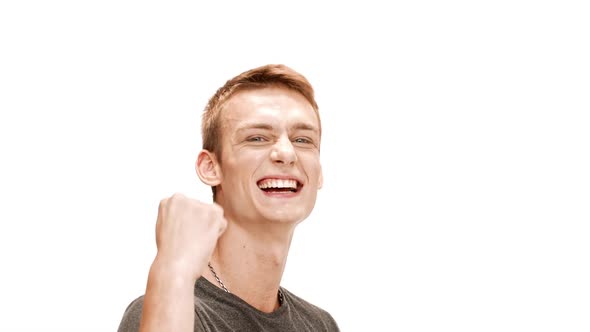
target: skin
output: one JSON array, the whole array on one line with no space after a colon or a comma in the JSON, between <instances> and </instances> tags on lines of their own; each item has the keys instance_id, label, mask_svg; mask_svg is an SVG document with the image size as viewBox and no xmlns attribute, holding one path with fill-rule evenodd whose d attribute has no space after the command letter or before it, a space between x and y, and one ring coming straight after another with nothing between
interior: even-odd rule
<instances>
[{"instance_id":1,"label":"skin","mask_svg":"<svg viewBox=\"0 0 590 332\"><path fill-rule=\"evenodd\" d=\"M223 127L221 164L212 152L204 150L200 152L196 164L197 175L205 184L218 187L216 204L208 204L177 194L161 201L156 230L158 253L151 267L147 285L140 331L194 331L193 287L197 279L202 276L218 286L206 263L211 262L220 278L230 291L260 311L271 312L279 307L277 295L295 226L311 213L323 181L319 153L320 140L318 119L312 107L302 95L284 88L268 88L242 91L232 96L223 109ZM300 185L297 193L267 193L258 188L258 180L268 177L285 177L297 179Z\"/></svg>"}]
</instances>

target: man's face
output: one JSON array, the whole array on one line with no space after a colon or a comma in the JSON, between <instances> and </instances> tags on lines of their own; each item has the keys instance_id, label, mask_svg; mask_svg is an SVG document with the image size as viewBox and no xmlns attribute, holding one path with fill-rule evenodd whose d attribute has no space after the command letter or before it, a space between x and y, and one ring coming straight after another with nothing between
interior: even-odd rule
<instances>
[{"instance_id":1,"label":"man's face","mask_svg":"<svg viewBox=\"0 0 590 332\"><path fill-rule=\"evenodd\" d=\"M288 223L296 223L306 218L311 212L315 204L317 191L322 186L322 174L319 155L320 138L318 118L309 102L299 93L283 88L268 88L242 91L231 97L222 112L223 124L221 167L221 182L218 188L218 201L224 208L226 217L237 221L254 220L259 222L272 221Z\"/></svg>"}]
</instances>

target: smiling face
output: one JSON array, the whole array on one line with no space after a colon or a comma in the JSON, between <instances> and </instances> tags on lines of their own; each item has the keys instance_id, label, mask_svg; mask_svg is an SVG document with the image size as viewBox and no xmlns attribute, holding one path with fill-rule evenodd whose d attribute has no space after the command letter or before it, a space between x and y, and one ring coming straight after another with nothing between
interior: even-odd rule
<instances>
[{"instance_id":1,"label":"smiling face","mask_svg":"<svg viewBox=\"0 0 590 332\"><path fill-rule=\"evenodd\" d=\"M238 92L227 102L223 110L222 147L217 203L223 206L227 218L237 220L274 221L290 223L296 223L306 218L311 212L315 204L317 193L322 184L322 174L319 155L320 137L318 117L309 102L301 95L295 91L279 87L270 87L261 89L250 89Z\"/></svg>"}]
</instances>

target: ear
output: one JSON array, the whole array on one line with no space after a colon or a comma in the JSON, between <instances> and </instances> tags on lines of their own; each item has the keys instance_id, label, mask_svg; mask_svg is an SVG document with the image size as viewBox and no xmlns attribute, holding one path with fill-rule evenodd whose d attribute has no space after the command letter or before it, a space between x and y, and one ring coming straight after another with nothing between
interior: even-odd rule
<instances>
[{"instance_id":1,"label":"ear","mask_svg":"<svg viewBox=\"0 0 590 332\"><path fill-rule=\"evenodd\" d=\"M203 183L212 187L216 186L220 184L222 178L221 169L215 155L211 152L207 150L202 150L199 154L195 166L196 172L198 176Z\"/></svg>"}]
</instances>

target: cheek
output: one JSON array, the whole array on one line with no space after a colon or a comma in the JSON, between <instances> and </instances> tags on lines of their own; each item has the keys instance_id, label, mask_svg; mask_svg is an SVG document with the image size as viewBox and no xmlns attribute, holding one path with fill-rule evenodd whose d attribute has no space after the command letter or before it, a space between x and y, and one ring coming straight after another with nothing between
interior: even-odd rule
<instances>
[{"instance_id":1,"label":"cheek","mask_svg":"<svg viewBox=\"0 0 590 332\"><path fill-rule=\"evenodd\" d=\"M258 153L257 154L250 151L238 153L225 163L223 173L232 178L227 180L235 185L248 181L254 176L256 171L264 160L264 155L262 152Z\"/></svg>"},{"instance_id":2,"label":"cheek","mask_svg":"<svg viewBox=\"0 0 590 332\"><path fill-rule=\"evenodd\" d=\"M322 174L322 169L321 165L317 156L306 156L302 158L301 157L302 164L306 172L308 177L313 181L317 181L321 182Z\"/></svg>"},{"instance_id":3,"label":"cheek","mask_svg":"<svg viewBox=\"0 0 590 332\"><path fill-rule=\"evenodd\" d=\"M235 151L233 156L234 162L240 165L246 163L250 164L250 163L258 161L265 158L269 153L266 149L258 148L242 148Z\"/></svg>"}]
</instances>

